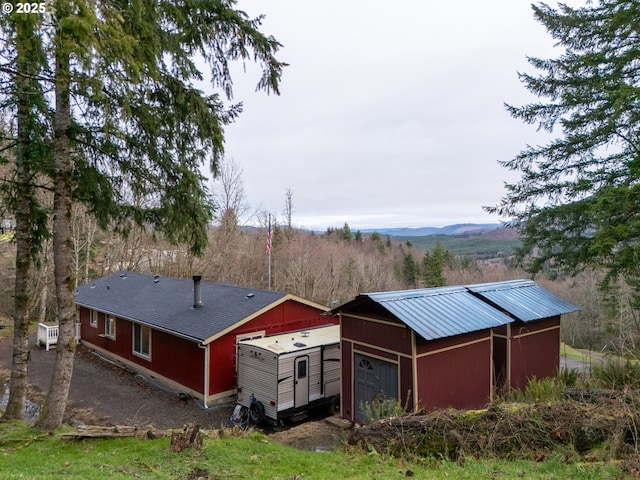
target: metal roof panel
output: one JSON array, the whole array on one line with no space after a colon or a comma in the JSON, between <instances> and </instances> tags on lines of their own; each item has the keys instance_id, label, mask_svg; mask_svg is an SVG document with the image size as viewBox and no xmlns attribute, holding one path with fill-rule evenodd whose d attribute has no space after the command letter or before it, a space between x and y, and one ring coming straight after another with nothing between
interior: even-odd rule
<instances>
[{"instance_id":1,"label":"metal roof panel","mask_svg":"<svg viewBox=\"0 0 640 480\"><path fill-rule=\"evenodd\" d=\"M406 324L422 337L427 340L443 338L504 325L513 321L510 317L501 312L474 296L463 287L444 287L388 292L379 292L363 294L379 304Z\"/></svg>"},{"instance_id":2,"label":"metal roof panel","mask_svg":"<svg viewBox=\"0 0 640 480\"><path fill-rule=\"evenodd\" d=\"M580 308L541 287L531 280L517 280L502 282L466 286L469 291L491 302L523 322L541 319L578 311Z\"/></svg>"}]
</instances>

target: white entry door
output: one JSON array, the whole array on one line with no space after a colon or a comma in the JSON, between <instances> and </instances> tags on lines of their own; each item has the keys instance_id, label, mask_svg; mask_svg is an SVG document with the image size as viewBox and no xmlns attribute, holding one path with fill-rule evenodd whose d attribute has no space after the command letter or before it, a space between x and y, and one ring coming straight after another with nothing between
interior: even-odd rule
<instances>
[{"instance_id":1,"label":"white entry door","mask_svg":"<svg viewBox=\"0 0 640 480\"><path fill-rule=\"evenodd\" d=\"M309 400L309 381L308 370L309 356L302 356L295 359L294 392L294 407L298 408L307 405Z\"/></svg>"}]
</instances>

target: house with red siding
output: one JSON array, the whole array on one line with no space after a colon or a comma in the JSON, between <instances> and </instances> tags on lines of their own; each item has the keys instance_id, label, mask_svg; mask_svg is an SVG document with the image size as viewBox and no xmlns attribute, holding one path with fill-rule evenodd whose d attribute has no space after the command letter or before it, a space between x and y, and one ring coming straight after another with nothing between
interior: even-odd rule
<instances>
[{"instance_id":1,"label":"house with red siding","mask_svg":"<svg viewBox=\"0 0 640 480\"><path fill-rule=\"evenodd\" d=\"M198 274L191 280L122 271L99 279L77 288L75 298L78 309L82 345L101 355L181 393L193 396L207 406L224 401L236 393L236 346L238 341L324 325L337 323L337 318L324 315L326 307L290 294L202 281Z\"/></svg>"},{"instance_id":2,"label":"house with red siding","mask_svg":"<svg viewBox=\"0 0 640 480\"><path fill-rule=\"evenodd\" d=\"M462 409L482 408L490 401L497 388L508 387L521 388L532 375L541 378L555 374L559 366L560 330L560 315L579 309L528 280L479 285L434 288L387 292L365 293L331 311L340 317L342 374L341 417L360 423L365 420L363 406L377 399L396 398L408 411L429 410L452 407Z\"/></svg>"}]
</instances>

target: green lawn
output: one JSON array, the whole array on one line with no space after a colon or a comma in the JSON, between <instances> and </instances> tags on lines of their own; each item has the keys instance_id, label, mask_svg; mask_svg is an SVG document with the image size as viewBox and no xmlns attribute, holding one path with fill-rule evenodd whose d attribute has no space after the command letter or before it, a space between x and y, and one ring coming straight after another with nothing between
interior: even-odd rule
<instances>
[{"instance_id":1,"label":"green lawn","mask_svg":"<svg viewBox=\"0 0 640 480\"><path fill-rule=\"evenodd\" d=\"M39 433L21 423L0 424L0 479L74 478L107 479L129 478L150 479L185 479L189 478L232 479L368 479L382 480L407 478L426 479L450 478L455 479L614 479L625 478L617 465L612 463L564 463L562 458L549 458L539 462L523 461L478 460L470 459L459 463L435 459L402 460L351 447L341 447L331 452L320 453L298 450L280 445L257 433L239 436L227 434L205 437L203 449L197 453L190 450L173 454L169 448L170 438L147 440L128 438L106 439L68 440L58 436Z\"/></svg>"}]
</instances>

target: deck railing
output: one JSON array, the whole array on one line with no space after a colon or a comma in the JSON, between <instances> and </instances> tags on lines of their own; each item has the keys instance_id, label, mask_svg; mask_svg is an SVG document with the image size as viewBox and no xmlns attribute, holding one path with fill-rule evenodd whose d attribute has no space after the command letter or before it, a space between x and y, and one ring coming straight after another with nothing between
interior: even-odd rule
<instances>
[{"instance_id":1,"label":"deck railing","mask_svg":"<svg viewBox=\"0 0 640 480\"><path fill-rule=\"evenodd\" d=\"M50 345L56 345L58 341L59 329L58 325L47 325L39 322L38 327L38 331L37 340L38 344L45 346L48 352Z\"/></svg>"},{"instance_id":2,"label":"deck railing","mask_svg":"<svg viewBox=\"0 0 640 480\"><path fill-rule=\"evenodd\" d=\"M55 345L58 343L59 329L59 325L47 325L39 322L38 327L37 341L38 345L44 345L48 351L50 345ZM76 342L79 342L81 338L81 323L75 323L76 328L75 337Z\"/></svg>"}]
</instances>

